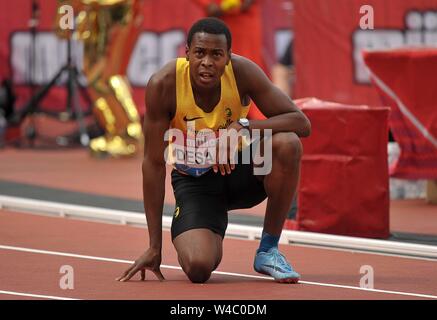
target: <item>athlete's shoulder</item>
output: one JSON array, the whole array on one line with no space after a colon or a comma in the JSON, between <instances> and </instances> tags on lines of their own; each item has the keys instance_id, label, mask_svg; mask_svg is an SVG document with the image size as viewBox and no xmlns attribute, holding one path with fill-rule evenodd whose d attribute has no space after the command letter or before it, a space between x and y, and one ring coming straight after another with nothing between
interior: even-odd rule
<instances>
[{"instance_id":1,"label":"athlete's shoulder","mask_svg":"<svg viewBox=\"0 0 437 320\"><path fill-rule=\"evenodd\" d=\"M237 85L241 96L245 95L252 90L256 81L258 83L263 76L263 72L261 68L255 63L249 59L239 55L232 54L231 58L232 66Z\"/></svg>"},{"instance_id":2,"label":"athlete's shoulder","mask_svg":"<svg viewBox=\"0 0 437 320\"><path fill-rule=\"evenodd\" d=\"M147 86L150 87L156 88L157 87L162 90L168 87L173 87L175 86L176 78L176 63L177 59L173 59L152 75L148 82Z\"/></svg>"},{"instance_id":3,"label":"athlete's shoulder","mask_svg":"<svg viewBox=\"0 0 437 320\"><path fill-rule=\"evenodd\" d=\"M235 75L244 74L246 75L251 73L255 70L260 70L260 67L255 63L249 59L243 56L235 54L232 54L231 59L233 70Z\"/></svg>"},{"instance_id":4,"label":"athlete's shoulder","mask_svg":"<svg viewBox=\"0 0 437 320\"><path fill-rule=\"evenodd\" d=\"M151 76L147 84L146 89L146 106L151 112L158 111L153 109L158 109L162 112L172 115L174 114L176 99L176 58L165 65Z\"/></svg>"}]
</instances>

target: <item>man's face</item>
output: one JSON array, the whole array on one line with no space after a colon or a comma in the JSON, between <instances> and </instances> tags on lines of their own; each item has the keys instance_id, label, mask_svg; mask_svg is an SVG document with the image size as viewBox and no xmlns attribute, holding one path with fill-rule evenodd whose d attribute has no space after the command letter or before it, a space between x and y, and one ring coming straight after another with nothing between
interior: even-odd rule
<instances>
[{"instance_id":1,"label":"man's face","mask_svg":"<svg viewBox=\"0 0 437 320\"><path fill-rule=\"evenodd\" d=\"M227 40L225 35L221 34L220 35L198 32L193 35L190 47L186 47L186 54L190 64L190 76L196 87L201 88L214 88L220 84L220 79L224 72L226 66L230 60L230 50L227 49Z\"/></svg>"}]
</instances>

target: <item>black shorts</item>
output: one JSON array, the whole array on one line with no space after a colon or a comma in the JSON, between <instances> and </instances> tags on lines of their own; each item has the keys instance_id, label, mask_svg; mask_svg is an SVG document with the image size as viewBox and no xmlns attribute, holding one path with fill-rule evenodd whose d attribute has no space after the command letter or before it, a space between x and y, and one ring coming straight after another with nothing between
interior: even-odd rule
<instances>
[{"instance_id":1,"label":"black shorts","mask_svg":"<svg viewBox=\"0 0 437 320\"><path fill-rule=\"evenodd\" d=\"M176 204L171 229L172 239L182 233L191 229L202 228L207 228L224 237L228 222L228 210L250 208L262 202L267 197L264 187L263 182L253 175L253 164L237 164L235 168L230 175L222 176L220 172L215 173L212 169L200 177L195 177L183 174L174 169L171 174Z\"/></svg>"}]
</instances>

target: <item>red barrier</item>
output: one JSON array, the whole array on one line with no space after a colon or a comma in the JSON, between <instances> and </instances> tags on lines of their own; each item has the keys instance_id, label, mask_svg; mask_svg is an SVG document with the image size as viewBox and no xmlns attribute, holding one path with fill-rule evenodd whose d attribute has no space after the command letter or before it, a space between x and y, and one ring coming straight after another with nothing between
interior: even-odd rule
<instances>
[{"instance_id":1,"label":"red barrier","mask_svg":"<svg viewBox=\"0 0 437 320\"><path fill-rule=\"evenodd\" d=\"M371 70L375 85L383 98L391 107L389 122L391 130L395 139L399 144L401 149L400 156L390 169L390 176L407 179L437 179L437 83L435 79L437 72L437 49L411 49L364 52L364 58L366 63Z\"/></svg>"},{"instance_id":2,"label":"red barrier","mask_svg":"<svg viewBox=\"0 0 437 320\"><path fill-rule=\"evenodd\" d=\"M352 236L376 238L387 238L389 234L389 197L387 156L388 118L389 108L384 107L372 108L365 106L353 106L321 101L316 99L304 99L295 101L309 118L312 124L312 133L309 138L303 139L304 155L302 160L301 177L299 188L297 219L294 228L298 230Z\"/></svg>"}]
</instances>

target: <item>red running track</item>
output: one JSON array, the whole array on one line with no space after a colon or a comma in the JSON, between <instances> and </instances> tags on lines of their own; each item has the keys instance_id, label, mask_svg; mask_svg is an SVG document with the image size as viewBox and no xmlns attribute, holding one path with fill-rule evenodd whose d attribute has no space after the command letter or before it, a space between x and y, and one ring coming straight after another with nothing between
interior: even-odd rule
<instances>
[{"instance_id":1,"label":"red running track","mask_svg":"<svg viewBox=\"0 0 437 320\"><path fill-rule=\"evenodd\" d=\"M148 238L147 231L141 228L42 216L0 210L0 299L39 299L60 298L91 299L158 299L172 300L233 299L255 300L340 299L437 299L437 261L309 247L284 245L279 247L302 276L300 284L278 284L252 270L253 256L258 244L255 240L224 239L224 260L206 284L192 284L180 269L168 230L163 232L163 252L162 271L167 280L163 282L157 281L151 273L147 273L148 282L139 281L139 275L133 280L123 283L114 280L125 268L145 250ZM74 290L64 290L60 288L60 267L68 264L74 269ZM374 291L358 287L361 279L360 268L364 265L370 265L374 271Z\"/></svg>"}]
</instances>

